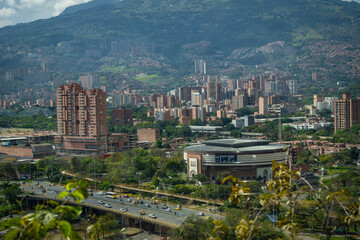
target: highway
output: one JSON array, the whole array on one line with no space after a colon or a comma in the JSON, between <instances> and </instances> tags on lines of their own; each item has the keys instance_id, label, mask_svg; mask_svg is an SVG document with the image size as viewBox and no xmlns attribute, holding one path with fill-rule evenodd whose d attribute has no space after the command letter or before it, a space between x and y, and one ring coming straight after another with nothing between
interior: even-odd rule
<instances>
[{"instance_id":1,"label":"highway","mask_svg":"<svg viewBox=\"0 0 360 240\"><path fill-rule=\"evenodd\" d=\"M175 205L170 204L166 204L171 211L169 213L167 209L163 209L164 203L159 203L157 208L155 204L151 204L152 200L143 200L143 204L132 204L131 201L136 200L133 198L129 201L130 198L119 197L119 195L117 199L106 198L105 195L98 195L97 192L93 192L93 196L89 196L88 198L84 200L84 203L97 205L103 207L107 204L110 204L112 208L118 210L123 209L127 209L127 212L133 214L140 215L139 212L141 210L146 211L144 217L149 217L149 214L154 214L158 220L166 222L173 225L180 226L187 217L189 216L198 214L200 211L183 207L182 210L174 210ZM49 182L43 181L35 181L31 182L26 182L20 186L25 192L29 192L34 193L38 196L47 196L53 198L57 196L61 192L66 190L59 185L51 186ZM224 216L214 213L204 212L204 217L210 217L214 219L224 219ZM105 204L101 204L97 201L103 201ZM46 193L41 192L45 189ZM146 203L149 206L145 206ZM37 184L39 182L40 186Z\"/></svg>"},{"instance_id":2,"label":"highway","mask_svg":"<svg viewBox=\"0 0 360 240\"><path fill-rule=\"evenodd\" d=\"M172 193L168 193L160 191L152 190L140 189L136 187L128 186L124 184L117 184L112 186L119 189L123 189L133 191L138 191L146 193L154 194L162 196L171 196L182 199L195 201L208 204L214 204L214 200L210 200L193 197L192 197L185 195L176 194ZM70 172L63 171L62 173L65 175L70 176L74 178L82 178L90 182L94 182L93 178L86 177L82 177ZM222 206L225 202L221 200L216 200L215 204L218 206Z\"/></svg>"}]
</instances>

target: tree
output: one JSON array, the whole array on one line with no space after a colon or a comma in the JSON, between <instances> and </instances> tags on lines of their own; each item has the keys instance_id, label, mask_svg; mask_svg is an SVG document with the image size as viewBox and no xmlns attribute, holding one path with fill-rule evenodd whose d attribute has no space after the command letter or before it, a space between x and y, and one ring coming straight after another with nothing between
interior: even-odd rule
<instances>
[{"instance_id":1,"label":"tree","mask_svg":"<svg viewBox=\"0 0 360 240\"><path fill-rule=\"evenodd\" d=\"M330 118L331 116L331 110L325 108L319 111L319 115L324 118Z\"/></svg>"},{"instance_id":2,"label":"tree","mask_svg":"<svg viewBox=\"0 0 360 240\"><path fill-rule=\"evenodd\" d=\"M204 123L201 119L197 118L198 119L191 119L190 121L190 125L199 126L205 126L206 125L205 122Z\"/></svg>"},{"instance_id":3,"label":"tree","mask_svg":"<svg viewBox=\"0 0 360 240\"><path fill-rule=\"evenodd\" d=\"M176 235L182 239L191 240L204 240L208 239L209 235L209 234L214 226L213 222L212 224L212 219L207 220L197 216L192 216L188 218L187 218L181 226Z\"/></svg>"},{"instance_id":4,"label":"tree","mask_svg":"<svg viewBox=\"0 0 360 240\"><path fill-rule=\"evenodd\" d=\"M43 205L36 205L35 211L26 215L21 210L20 212L21 216L3 220L0 224L0 229L8 229L5 238L10 240L17 239L23 239L28 240L33 239L38 240L45 239L49 231L59 229L65 239L80 240L81 238L68 221L64 220L65 217L71 217L80 216L81 212L82 212L81 207L67 205L65 200L61 205L57 202L48 201L48 205L53 207L47 207ZM64 191L57 196L60 198L70 197L75 201L79 202L88 197L87 188L86 189L87 183L84 179L77 182L71 182L66 185L66 189L72 192Z\"/></svg>"},{"instance_id":5,"label":"tree","mask_svg":"<svg viewBox=\"0 0 360 240\"><path fill-rule=\"evenodd\" d=\"M103 238L104 237L112 232L118 228L119 226L118 222L114 214L112 213L107 213L104 215L100 216L98 221L100 226L100 228L103 234Z\"/></svg>"},{"instance_id":6,"label":"tree","mask_svg":"<svg viewBox=\"0 0 360 240\"><path fill-rule=\"evenodd\" d=\"M51 165L47 167L46 170L45 174L46 174L50 182L56 182L60 181L61 175L62 175L59 169L57 169L59 168L53 165Z\"/></svg>"},{"instance_id":7,"label":"tree","mask_svg":"<svg viewBox=\"0 0 360 240\"><path fill-rule=\"evenodd\" d=\"M163 144L161 143L163 143L161 139L157 139L155 145L156 148L163 148Z\"/></svg>"},{"instance_id":8,"label":"tree","mask_svg":"<svg viewBox=\"0 0 360 240\"><path fill-rule=\"evenodd\" d=\"M194 176L193 175L192 179L196 180L202 183L205 182L209 181L208 180L208 177L204 174L198 174Z\"/></svg>"},{"instance_id":9,"label":"tree","mask_svg":"<svg viewBox=\"0 0 360 240\"><path fill-rule=\"evenodd\" d=\"M11 204L16 204L18 199L18 196L21 192L21 190L18 184L13 184L5 188L2 192L5 197L5 200Z\"/></svg>"},{"instance_id":10,"label":"tree","mask_svg":"<svg viewBox=\"0 0 360 240\"><path fill-rule=\"evenodd\" d=\"M261 217L267 212L271 212L275 210L279 212L277 220L277 227L281 228L293 240L301 228L310 221L313 221L319 228L323 229L327 240L342 226L358 223L360 222L360 214L358 210L360 206L359 199L344 189L335 190L330 188L320 181L323 190L320 194L306 179L302 177L299 171L292 169L291 163L288 165L284 163L277 163L273 161L274 180L267 181L268 193L258 195L262 207L254 209L250 208L251 205L250 190L246 183L239 181L234 177L230 176L222 180L232 182L232 191L229 200L233 203L240 206L249 206L249 210L237 224L236 229L236 237L242 239L254 239L260 234L261 228ZM226 229L228 226L220 221L215 224L214 231L221 231L217 229ZM299 195L306 194L311 201L299 200ZM305 184L306 187L299 186L300 183ZM308 212L303 214L304 210ZM337 220L333 221L334 217Z\"/></svg>"},{"instance_id":11,"label":"tree","mask_svg":"<svg viewBox=\"0 0 360 240\"><path fill-rule=\"evenodd\" d=\"M78 172L81 168L81 161L78 157L74 156L72 156L70 161L71 163L71 167L74 172Z\"/></svg>"}]
</instances>

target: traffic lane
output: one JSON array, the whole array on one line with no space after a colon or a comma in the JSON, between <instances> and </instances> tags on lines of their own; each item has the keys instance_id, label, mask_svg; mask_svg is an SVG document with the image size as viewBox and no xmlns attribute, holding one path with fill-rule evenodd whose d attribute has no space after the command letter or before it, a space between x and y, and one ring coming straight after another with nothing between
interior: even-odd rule
<instances>
[{"instance_id":1,"label":"traffic lane","mask_svg":"<svg viewBox=\"0 0 360 240\"><path fill-rule=\"evenodd\" d=\"M143 199L144 204L146 203L150 205L152 209L153 208L154 208L156 212L163 213L179 217L187 217L193 215L195 215L202 210L186 208L182 208L182 210L174 210L175 206L171 204L165 204L171 209L172 213L167 212L165 209L162 209L162 206L164 206L164 203L160 203L158 204L158 208L155 207L157 206L150 203L153 201L149 200ZM37 184L39 184L49 191L54 190L58 193L65 190L61 186L57 185L51 186L51 184L47 182L43 181L34 181L32 184L35 186L40 186ZM94 192L92 197L89 194L89 198L94 198L100 200L108 199L106 200L108 201L115 202L120 200L119 198L115 199L110 199L105 197L105 195L99 195ZM224 217L218 214L214 213L204 212L204 215L210 217L214 219L223 219ZM130 206L135 206L126 200L130 199L128 198L120 197L122 199L124 204ZM144 210L148 209L149 208L141 204L137 206ZM133 198L131 198L131 200L136 200ZM176 212L176 214L173 213Z\"/></svg>"},{"instance_id":2,"label":"traffic lane","mask_svg":"<svg viewBox=\"0 0 360 240\"><path fill-rule=\"evenodd\" d=\"M179 225L184 221L186 217L181 217L174 215L159 212L155 211L152 209L143 209L136 206L126 205L122 203L103 200L105 204L106 203L107 203L111 205L113 209L119 210L122 208L127 208L127 212L138 215L140 216L139 211L141 210L145 211L146 214L141 216L145 217L149 217L149 214L155 214L156 218L160 220L168 222L172 224ZM104 204L99 204L95 199L89 198L91 199L87 199L83 202L87 203L102 206L104 206Z\"/></svg>"},{"instance_id":3,"label":"traffic lane","mask_svg":"<svg viewBox=\"0 0 360 240\"><path fill-rule=\"evenodd\" d=\"M156 218L160 220L176 225L180 225L184 221L186 217L182 217L174 215L159 212L149 209L144 210L144 209L140 208L137 206L131 205L127 205L120 202L110 201L116 199L112 199L106 198L100 199L105 203L103 204L98 204L99 198L89 198L85 200L84 199L84 203L87 203L104 207L106 203L111 205L113 209L119 210L122 208L127 208L129 213L135 214L136 215L140 215L139 213L140 209L145 211L146 214L141 216L145 217L149 217L149 214L155 214ZM33 193L51 197L56 197L57 193L56 192L49 189L46 193L42 193L42 189L38 188L32 189L28 187L25 187L25 190L33 190Z\"/></svg>"}]
</instances>

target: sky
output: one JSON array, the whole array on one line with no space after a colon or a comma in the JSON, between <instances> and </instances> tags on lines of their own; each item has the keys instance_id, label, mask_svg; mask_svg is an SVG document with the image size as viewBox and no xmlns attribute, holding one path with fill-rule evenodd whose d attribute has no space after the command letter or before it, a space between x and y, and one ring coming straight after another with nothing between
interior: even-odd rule
<instances>
[{"instance_id":1,"label":"sky","mask_svg":"<svg viewBox=\"0 0 360 240\"><path fill-rule=\"evenodd\" d=\"M31 22L40 19L44 19L53 17L58 15L66 8L70 6L79 4L91 1L92 0L0 0L0 28L9 25L14 25L18 23ZM356 1L360 3L360 0L353 0ZM343 0L346 1L352 1L350 0Z\"/></svg>"},{"instance_id":2,"label":"sky","mask_svg":"<svg viewBox=\"0 0 360 240\"><path fill-rule=\"evenodd\" d=\"M10 25L14 25L18 23L31 22L40 19L44 19L53 17L58 15L66 8L70 6L79 4L91 1L89 0L0 0L0 27Z\"/></svg>"}]
</instances>

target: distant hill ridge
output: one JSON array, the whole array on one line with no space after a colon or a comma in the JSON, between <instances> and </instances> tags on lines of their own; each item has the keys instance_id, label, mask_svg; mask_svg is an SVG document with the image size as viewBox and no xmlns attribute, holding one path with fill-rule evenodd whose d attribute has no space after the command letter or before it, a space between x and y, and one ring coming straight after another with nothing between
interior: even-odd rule
<instances>
[{"instance_id":1,"label":"distant hill ridge","mask_svg":"<svg viewBox=\"0 0 360 240\"><path fill-rule=\"evenodd\" d=\"M86 10L87 9L104 5L120 3L119 2L123 0L94 0L89 2L71 6L65 9L60 15L61 16L74 13L80 11Z\"/></svg>"},{"instance_id":2,"label":"distant hill ridge","mask_svg":"<svg viewBox=\"0 0 360 240\"><path fill-rule=\"evenodd\" d=\"M154 45L159 53L163 53L168 56L175 56L182 51L193 51L193 49L180 47L203 42L207 43L206 47L197 51L208 56L222 50L228 56L236 49L247 47L257 48L272 42L282 41L293 47L303 46L310 43L324 41L357 41L360 31L360 4L353 2L345 2L337 0L212 0L96 0L68 8L60 16L30 23L11 26L0 29L0 45L7 46L36 47L54 45L63 41L75 41L85 48L103 45L115 40L129 39L137 46Z\"/></svg>"}]
</instances>

